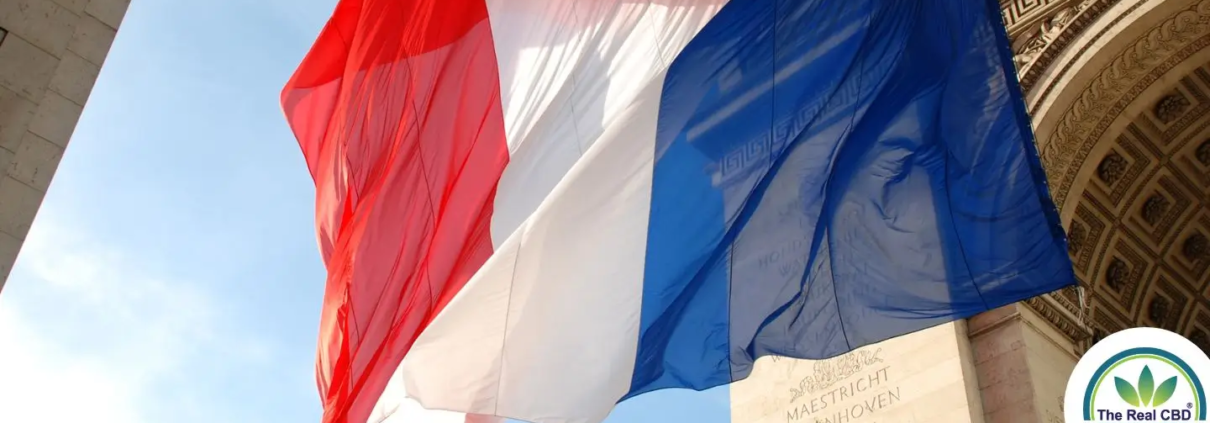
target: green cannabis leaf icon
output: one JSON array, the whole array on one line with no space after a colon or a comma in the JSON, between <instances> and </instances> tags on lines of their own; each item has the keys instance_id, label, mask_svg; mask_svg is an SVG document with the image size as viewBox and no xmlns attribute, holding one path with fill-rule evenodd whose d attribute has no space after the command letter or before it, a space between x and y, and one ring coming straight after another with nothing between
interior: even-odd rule
<instances>
[{"instance_id":1,"label":"green cannabis leaf icon","mask_svg":"<svg viewBox=\"0 0 1210 423\"><path fill-rule=\"evenodd\" d=\"M1168 379L1159 386L1156 391L1153 400L1153 406L1158 407L1164 404L1167 400L1171 398L1175 390L1177 384L1177 380L1175 376Z\"/></svg>"},{"instance_id":2,"label":"green cannabis leaf icon","mask_svg":"<svg viewBox=\"0 0 1210 423\"><path fill-rule=\"evenodd\" d=\"M1138 387L1137 387L1141 402L1144 405L1148 405L1154 392L1154 383L1153 376L1148 366L1144 366L1138 382Z\"/></svg>"},{"instance_id":3,"label":"green cannabis leaf icon","mask_svg":"<svg viewBox=\"0 0 1210 423\"><path fill-rule=\"evenodd\" d=\"M1128 382L1119 377L1115 377L1115 382L1118 393L1122 400L1137 408L1140 404L1138 395L1134 387Z\"/></svg>"},{"instance_id":4,"label":"green cannabis leaf icon","mask_svg":"<svg viewBox=\"0 0 1210 423\"><path fill-rule=\"evenodd\" d=\"M1176 376L1166 379L1158 388L1155 387L1153 375L1148 366L1144 366L1137 382L1137 389L1127 381L1115 376L1115 387L1121 399L1135 407L1146 406L1159 407L1172 397L1176 387Z\"/></svg>"}]
</instances>

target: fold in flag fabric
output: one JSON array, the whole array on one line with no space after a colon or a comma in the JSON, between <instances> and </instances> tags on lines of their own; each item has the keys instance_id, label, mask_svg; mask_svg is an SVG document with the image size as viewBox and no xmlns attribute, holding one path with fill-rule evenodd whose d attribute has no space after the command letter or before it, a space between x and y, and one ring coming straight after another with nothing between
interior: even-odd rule
<instances>
[{"instance_id":1,"label":"fold in flag fabric","mask_svg":"<svg viewBox=\"0 0 1210 423\"><path fill-rule=\"evenodd\" d=\"M758 357L769 355L821 359L1075 284L1064 236L1041 169L996 0L343 0L282 94L282 105L316 183L317 229L328 276L321 318L317 371L326 422L487 421L502 417L543 423L600 422L621 399L664 388L703 389L746 378Z\"/></svg>"}]
</instances>

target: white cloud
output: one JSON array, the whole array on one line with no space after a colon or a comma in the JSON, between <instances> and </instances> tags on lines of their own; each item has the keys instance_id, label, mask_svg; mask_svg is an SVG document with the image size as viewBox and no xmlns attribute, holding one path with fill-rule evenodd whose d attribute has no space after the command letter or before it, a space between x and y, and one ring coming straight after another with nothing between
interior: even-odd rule
<instances>
[{"instance_id":1,"label":"white cloud","mask_svg":"<svg viewBox=\"0 0 1210 423\"><path fill-rule=\"evenodd\" d=\"M166 280L159 277L135 254L89 238L87 234L41 216L26 242L14 272L0 298L0 422L31 423L121 422L134 423L153 421L165 408L205 402L180 383L191 366L201 360L220 360L249 363L266 362L271 355L268 347L241 333L221 305L195 281ZM203 410L197 413L222 414L222 410ZM167 385L172 393L161 392Z\"/></svg>"},{"instance_id":2,"label":"white cloud","mask_svg":"<svg viewBox=\"0 0 1210 423\"><path fill-rule=\"evenodd\" d=\"M136 400L136 387L120 374L120 370L109 367L91 357L68 351L45 340L28 321L9 307L0 304L0 381L0 421L8 422L35 423L79 422L114 423L140 422Z\"/></svg>"}]
</instances>

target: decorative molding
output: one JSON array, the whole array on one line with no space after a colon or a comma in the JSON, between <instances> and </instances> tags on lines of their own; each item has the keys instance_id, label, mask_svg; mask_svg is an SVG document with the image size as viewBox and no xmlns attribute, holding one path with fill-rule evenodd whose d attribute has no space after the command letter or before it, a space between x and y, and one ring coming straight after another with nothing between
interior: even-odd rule
<instances>
[{"instance_id":1,"label":"decorative molding","mask_svg":"<svg viewBox=\"0 0 1210 423\"><path fill-rule=\"evenodd\" d=\"M1203 133L1210 122L1209 74L1204 66L1184 78L1156 101L1137 105L1141 95L1168 74L1174 68L1210 46L1210 0L1201 0L1173 10L1151 27L1130 34L1140 34L1114 55L1103 68L1079 69L1080 64L1097 50L1074 51L1077 37L1082 45L1098 46L1119 35L1123 23L1143 7L1155 6L1155 0L1002 0L1001 5L1013 44L1014 60L1023 91L1031 94L1030 112L1038 123L1043 117L1037 113L1058 91L1076 91L1072 103L1048 110L1046 120L1056 124L1040 153L1056 203L1063 209L1077 212L1067 224L1069 253L1084 292L1069 288L1022 302L1075 344L1077 356L1103 336L1137 325L1159 325L1181 331L1210 344L1210 310L1210 293L1210 281L1184 265L1210 268L1210 214L1200 210L1210 207L1210 192L1203 193L1197 181L1210 180L1210 142ZM1195 219L1207 219L1202 230L1186 228ZM1123 116L1125 109L1143 108L1139 116ZM1115 125L1124 117L1132 119L1124 129ZM1108 149L1093 154L1094 147L1110 144ZM1192 326L1193 314L1206 321ZM1077 180L1083 170L1092 174ZM1047 85L1036 86L1045 76Z\"/></svg>"},{"instance_id":2,"label":"decorative molding","mask_svg":"<svg viewBox=\"0 0 1210 423\"><path fill-rule=\"evenodd\" d=\"M1097 141L1103 136L1109 126L1133 99L1169 70L1210 44L1210 0L1204 0L1191 7L1177 13L1139 38L1093 78L1073 104L1063 115L1050 141L1041 155L1053 189L1056 203L1062 205L1068 196L1080 167Z\"/></svg>"},{"instance_id":3,"label":"decorative molding","mask_svg":"<svg viewBox=\"0 0 1210 423\"><path fill-rule=\"evenodd\" d=\"M1146 321L1150 321L1154 326L1177 332L1182 324L1181 318L1189 307L1194 301L1188 294L1179 289L1171 279L1160 274L1151 285L1151 297L1148 301L1144 316L1139 316L1139 321L1143 321L1145 317Z\"/></svg>"},{"instance_id":4,"label":"decorative molding","mask_svg":"<svg viewBox=\"0 0 1210 423\"><path fill-rule=\"evenodd\" d=\"M1138 306L1138 299L1145 294L1148 281L1147 276L1155 265L1146 255L1139 252L1127 238L1119 237L1113 244L1110 265L1106 268L1105 283L1099 285L1094 282L1092 287L1097 288L1104 286L1112 288L1101 297L1105 299L1106 305L1118 307L1124 316L1134 316ZM1115 277L1114 272L1113 260L1120 260L1123 265L1120 269L1127 272L1122 275L1118 276L1120 285L1116 288L1109 285L1110 279Z\"/></svg>"},{"instance_id":5,"label":"decorative molding","mask_svg":"<svg viewBox=\"0 0 1210 423\"><path fill-rule=\"evenodd\" d=\"M1195 206L1195 200L1190 199L1186 193L1172 180L1166 176L1159 176L1153 179L1160 189L1153 194L1172 201L1164 204L1165 208L1159 216L1156 222L1148 222L1154 228L1146 233L1150 246L1159 247L1157 251L1163 249L1165 240L1176 225L1178 218L1186 212L1191 206ZM1166 192L1166 195L1159 192Z\"/></svg>"},{"instance_id":6,"label":"decorative molding","mask_svg":"<svg viewBox=\"0 0 1210 423\"><path fill-rule=\"evenodd\" d=\"M1004 25L1009 29L1009 34L1013 36L1017 35L1022 32L1032 24L1044 18L1048 12L1053 12L1056 6L1060 6L1066 0L1001 0L1001 7Z\"/></svg>"},{"instance_id":7,"label":"decorative molding","mask_svg":"<svg viewBox=\"0 0 1210 423\"><path fill-rule=\"evenodd\" d=\"M1210 111L1210 99L1196 84L1191 77L1185 77L1181 82L1192 95L1196 103L1194 107L1189 108L1174 122L1168 124L1166 128L1162 131L1155 127L1151 121L1146 119L1142 119L1138 122L1151 125L1153 132L1160 132L1159 140L1165 141L1175 139L1180 132L1186 129L1196 121L1200 120L1206 112ZM1194 73L1205 73L1205 68L1199 68Z\"/></svg>"},{"instance_id":8,"label":"decorative molding","mask_svg":"<svg viewBox=\"0 0 1210 423\"><path fill-rule=\"evenodd\" d=\"M1061 36L1071 34L1067 29L1074 29L1074 25L1077 21L1077 16L1094 4L1097 0L1076 0L1053 10L1051 14L1040 19L1041 23L1034 29L1014 41L1015 46L1013 60L1017 67L1019 73L1026 74L1032 66L1042 55L1045 50L1052 45L1056 45ZM1008 9L1004 14L1008 17ZM1010 28L1010 33L1015 32ZM1043 68L1047 64L1041 64Z\"/></svg>"},{"instance_id":9,"label":"decorative molding","mask_svg":"<svg viewBox=\"0 0 1210 423\"><path fill-rule=\"evenodd\" d=\"M1068 225L1074 229L1077 225L1088 228L1086 236L1080 238L1077 242L1075 251L1069 251L1074 267L1078 274L1089 275L1092 270L1094 254L1099 246L1108 226L1092 209L1082 204L1077 206L1076 214ZM1073 237L1069 237L1069 250L1072 244Z\"/></svg>"},{"instance_id":10,"label":"decorative molding","mask_svg":"<svg viewBox=\"0 0 1210 423\"><path fill-rule=\"evenodd\" d=\"M1130 189L1152 164L1153 160L1143 149L1123 137L1118 137L1114 151L1123 151L1128 158L1127 162L1128 166L1122 171L1118 178L1111 182L1102 178L1108 188L1107 193L1111 204L1115 207L1122 204L1124 199L1130 199L1127 195Z\"/></svg>"},{"instance_id":11,"label":"decorative molding","mask_svg":"<svg viewBox=\"0 0 1210 423\"><path fill-rule=\"evenodd\" d=\"M1063 29L1030 58L1013 60L1017 62L1028 61L1024 66L1018 65L1018 74L1020 83L1024 92L1030 92L1042 75L1054 62L1076 37L1082 34L1088 26L1102 16L1107 10L1122 0L1090 0L1074 6L1080 9L1066 24ZM1070 68L1070 63L1061 72L1066 73ZM1131 8L1131 12L1140 5L1142 1ZM1120 20L1120 15L1115 21ZM1053 84L1047 89L1053 88ZM1016 43L1020 45L1025 43Z\"/></svg>"},{"instance_id":12,"label":"decorative molding","mask_svg":"<svg viewBox=\"0 0 1210 423\"><path fill-rule=\"evenodd\" d=\"M1076 63L1075 59L1067 61L1044 88L1037 90L1035 85L1040 79L1045 71L1054 65L1060 54L1067 49L1077 36L1081 36L1091 24L1101 18L1107 10L1113 7L1122 0L1102 0L1095 3L1077 17L1075 21L1052 43L1044 49L1033 65L1018 76L1024 92L1037 92L1037 98L1044 98L1050 95L1059 84L1066 79ZM1135 4L1123 12L1114 17L1112 21L1091 37L1090 44L1098 42L1107 35L1111 36L1117 33L1111 31L1120 21L1142 6L1148 0L1138 0ZM1037 101L1028 112L1035 114L1043 102ZM1077 58L1088 51L1077 51Z\"/></svg>"},{"instance_id":13,"label":"decorative molding","mask_svg":"<svg viewBox=\"0 0 1210 423\"><path fill-rule=\"evenodd\" d=\"M1075 344L1090 338L1092 334L1088 319L1089 314L1083 309L1087 308L1072 301L1062 294L1068 291L1078 298L1078 294L1074 294L1077 288L1070 287L1058 292L1046 294L1028 299L1023 303L1039 315L1053 327Z\"/></svg>"},{"instance_id":14,"label":"decorative molding","mask_svg":"<svg viewBox=\"0 0 1210 423\"><path fill-rule=\"evenodd\" d=\"M1148 104L1139 104L1141 94L1158 83L1171 84L1168 73L1177 65L1210 46L1210 1L1205 1L1172 14L1158 26L1149 30L1089 81L1070 108L1063 110L1052 141L1042 153L1057 203L1077 209L1067 226L1076 244L1070 251L1077 273L1090 288L1086 322L1093 335L1077 343L1077 353L1103 336L1131 326L1157 326L1199 337L1210 337L1210 329L1191 326L1191 310L1210 306L1210 290L1201 276L1210 265L1210 240L1202 240L1204 230L1186 227L1209 216L1204 210L1210 206L1210 190L1195 181L1203 172L1197 150L1205 141L1210 100L1205 93L1210 86L1210 67L1198 67L1173 85L1165 96ZM1071 323L1060 316L1042 314L1056 327ZM1145 106L1138 116L1123 116L1124 110ZM1104 237L1090 236L1095 225L1106 228ZM1092 148L1110 143L1108 150L1093 156ZM1185 242L1191 242L1191 249L1197 260L1184 255ZM1087 179L1075 180L1081 170L1093 170ZM1130 118L1125 127L1120 127L1122 118ZM1067 168L1054 166L1057 161Z\"/></svg>"}]
</instances>

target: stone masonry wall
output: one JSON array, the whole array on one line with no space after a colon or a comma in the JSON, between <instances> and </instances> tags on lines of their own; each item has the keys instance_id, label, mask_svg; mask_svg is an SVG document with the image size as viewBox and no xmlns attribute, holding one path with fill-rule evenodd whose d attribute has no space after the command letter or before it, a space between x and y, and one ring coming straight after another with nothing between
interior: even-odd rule
<instances>
[{"instance_id":1,"label":"stone masonry wall","mask_svg":"<svg viewBox=\"0 0 1210 423\"><path fill-rule=\"evenodd\" d=\"M131 0L0 0L0 290L3 287L68 143Z\"/></svg>"}]
</instances>

